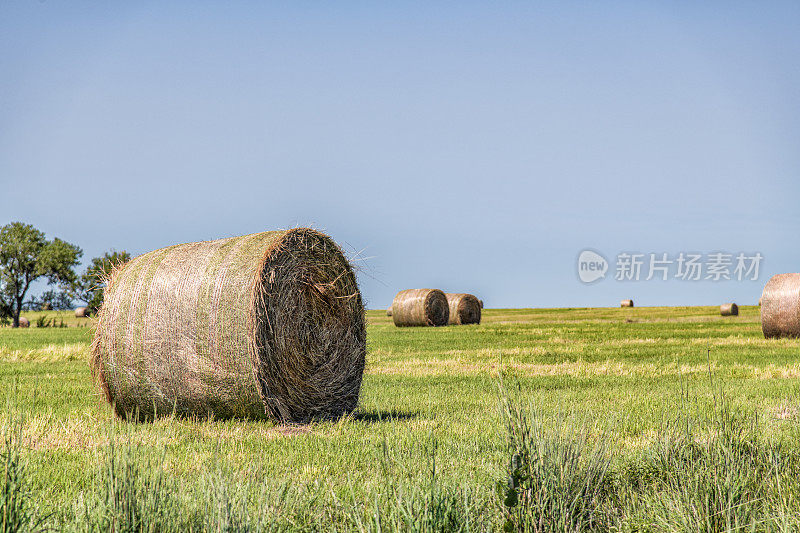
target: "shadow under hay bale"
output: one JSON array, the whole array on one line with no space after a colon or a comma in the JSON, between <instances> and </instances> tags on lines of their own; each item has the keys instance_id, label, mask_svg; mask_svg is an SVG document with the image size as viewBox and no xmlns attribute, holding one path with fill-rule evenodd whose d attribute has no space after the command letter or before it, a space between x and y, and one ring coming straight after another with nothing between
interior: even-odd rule
<instances>
[{"instance_id":1,"label":"shadow under hay bale","mask_svg":"<svg viewBox=\"0 0 800 533\"><path fill-rule=\"evenodd\" d=\"M720 314L723 316L738 316L739 310L737 304L733 303L728 303L720 305Z\"/></svg>"},{"instance_id":2,"label":"shadow under hay bale","mask_svg":"<svg viewBox=\"0 0 800 533\"><path fill-rule=\"evenodd\" d=\"M30 326L30 320L25 317L20 317L19 320L19 327L22 328L29 328Z\"/></svg>"},{"instance_id":3,"label":"shadow under hay bale","mask_svg":"<svg viewBox=\"0 0 800 533\"><path fill-rule=\"evenodd\" d=\"M627 307L631 308L634 307L634 303L632 299L625 299L627 300L622 300L620 303L620 307L624 307L623 308Z\"/></svg>"},{"instance_id":4,"label":"shadow under hay bale","mask_svg":"<svg viewBox=\"0 0 800 533\"><path fill-rule=\"evenodd\" d=\"M121 418L136 412L142 419L173 413L186 416L247 417L293 422L335 418L352 411L357 405L365 362L366 336L363 304L353 271L338 246L328 236L305 227L286 231L273 231L213 241L177 245L141 255L110 273L92 347L94 368L107 398Z\"/></svg>"},{"instance_id":5,"label":"shadow under hay bale","mask_svg":"<svg viewBox=\"0 0 800 533\"><path fill-rule=\"evenodd\" d=\"M446 293L449 309L449 317L448 324L455 325L479 324L481 319L481 307L478 298L471 294L459 293Z\"/></svg>"},{"instance_id":6,"label":"shadow under hay bale","mask_svg":"<svg viewBox=\"0 0 800 533\"><path fill-rule=\"evenodd\" d=\"M447 298L443 292L437 289L410 289L401 291L395 296L392 306L392 316L394 324L399 327L428 326L446 326L449 319L449 308Z\"/></svg>"},{"instance_id":7,"label":"shadow under hay bale","mask_svg":"<svg viewBox=\"0 0 800 533\"><path fill-rule=\"evenodd\" d=\"M388 306L386 310L386 315L387 317L391 317L393 313L392 308L392 306Z\"/></svg>"},{"instance_id":8,"label":"shadow under hay bale","mask_svg":"<svg viewBox=\"0 0 800 533\"><path fill-rule=\"evenodd\" d=\"M87 318L90 316L90 312L88 308L86 307L79 307L75 309L74 313L76 318Z\"/></svg>"},{"instance_id":9,"label":"shadow under hay bale","mask_svg":"<svg viewBox=\"0 0 800 533\"><path fill-rule=\"evenodd\" d=\"M795 337L800 337L800 273L787 273L773 276L766 284L762 294L761 302L761 312L762 332L766 338Z\"/></svg>"}]
</instances>

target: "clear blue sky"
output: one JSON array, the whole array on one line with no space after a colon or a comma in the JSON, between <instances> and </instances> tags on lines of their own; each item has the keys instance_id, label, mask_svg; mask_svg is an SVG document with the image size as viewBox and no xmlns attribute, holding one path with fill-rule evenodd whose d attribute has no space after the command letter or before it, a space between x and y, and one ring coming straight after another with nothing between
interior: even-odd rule
<instances>
[{"instance_id":1,"label":"clear blue sky","mask_svg":"<svg viewBox=\"0 0 800 533\"><path fill-rule=\"evenodd\" d=\"M401 288L430 287L477 293L490 307L604 306L631 296L639 305L754 303L770 274L800 270L800 210L800 3L592 2L510 3L203 3L69 3L49 1L0 3L0 225L18 219L83 247L87 259L113 247L138 254L171 244L309 224L326 231L352 253L361 252L361 287L369 308L385 307ZM757 282L603 281L583 286L576 274L576 257L583 248L597 249L612 261L618 252L759 251L765 258Z\"/></svg>"}]
</instances>

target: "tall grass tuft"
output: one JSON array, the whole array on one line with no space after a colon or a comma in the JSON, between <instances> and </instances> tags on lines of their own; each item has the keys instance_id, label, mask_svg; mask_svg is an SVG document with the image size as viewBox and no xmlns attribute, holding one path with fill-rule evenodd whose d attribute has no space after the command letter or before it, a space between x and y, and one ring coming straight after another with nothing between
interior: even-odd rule
<instances>
[{"instance_id":1,"label":"tall grass tuft","mask_svg":"<svg viewBox=\"0 0 800 533\"><path fill-rule=\"evenodd\" d=\"M480 515L483 509L473 491L464 487L441 487L433 485L421 486L406 485L402 486L396 485L384 494L374 494L374 500L362 506L352 505L345 513L347 529L366 533L399 532L434 533L485 531L490 518Z\"/></svg>"},{"instance_id":2,"label":"tall grass tuft","mask_svg":"<svg viewBox=\"0 0 800 533\"><path fill-rule=\"evenodd\" d=\"M43 529L44 517L37 516L35 508L32 504L32 499L21 454L21 422L16 422L8 431L4 439L2 452L0 452L0 459L2 463L2 479L0 479L0 533L17 533L39 531Z\"/></svg>"},{"instance_id":3,"label":"tall grass tuft","mask_svg":"<svg viewBox=\"0 0 800 533\"><path fill-rule=\"evenodd\" d=\"M707 421L696 415L679 415L678 422L662 429L651 444L642 450L638 457L629 458L621 470L616 505L625 512L620 521L629 529L646 528L666 532L691 531L765 531L792 530L796 525L797 496L800 492L800 458L797 451L780 442L772 442L765 437L764 424L756 412L735 413L721 393Z\"/></svg>"},{"instance_id":4,"label":"tall grass tuft","mask_svg":"<svg viewBox=\"0 0 800 533\"><path fill-rule=\"evenodd\" d=\"M247 498L246 492L236 490L237 486L232 484L230 480L224 478L218 473L206 480L205 487L205 493L201 499L205 506L205 512L201 513L203 525L202 531L218 533L243 533L262 530L262 525L257 517L253 517L248 511Z\"/></svg>"},{"instance_id":5,"label":"tall grass tuft","mask_svg":"<svg viewBox=\"0 0 800 533\"><path fill-rule=\"evenodd\" d=\"M198 530L217 533L242 533L268 531L286 531L301 529L315 524L314 515L318 513L318 509L308 510L315 504L314 497L303 497L287 483L278 485L265 483L263 479L254 479L249 475L242 472L231 472L219 456L218 447L214 454L213 467L196 488L192 496L195 505L200 504L194 511L195 521Z\"/></svg>"},{"instance_id":6,"label":"tall grass tuft","mask_svg":"<svg viewBox=\"0 0 800 533\"><path fill-rule=\"evenodd\" d=\"M497 485L505 520L503 528L507 531L557 532L573 532L603 529L603 505L607 498L610 487L609 469L611 464L611 456L607 438L590 439L586 426L578 427L563 415L556 418L553 426L545 425L541 412L533 406L523 407L510 400L501 379L500 386L503 415L507 431L507 442L510 458L507 470L507 480Z\"/></svg>"},{"instance_id":7,"label":"tall grass tuft","mask_svg":"<svg viewBox=\"0 0 800 533\"><path fill-rule=\"evenodd\" d=\"M148 453L128 443L118 447L112 438L98 473L94 493L79 501L78 521L81 530L95 532L133 533L182 531L184 526L179 519L180 510L175 498L176 490L166 482L163 471L163 453Z\"/></svg>"},{"instance_id":8,"label":"tall grass tuft","mask_svg":"<svg viewBox=\"0 0 800 533\"><path fill-rule=\"evenodd\" d=\"M427 479L421 483L404 482L390 456L390 445L384 435L381 466L384 474L384 489L372 495L371 501L359 501L351 487L350 505L338 511L343 515L346 529L364 533L397 532L436 533L486 531L490 529L491 519L490 512L475 489L466 485L456 485L443 482L437 468L438 440L432 434L421 444L427 460Z\"/></svg>"},{"instance_id":9,"label":"tall grass tuft","mask_svg":"<svg viewBox=\"0 0 800 533\"><path fill-rule=\"evenodd\" d=\"M769 439L766 425L756 411L734 410L722 392L715 393L712 406L690 408L684 403L643 446L628 450L612 444L608 435L591 435L586 428L561 415L545 419L537 408L511 400L500 379L502 412L506 423L508 456L507 480L498 484L499 506L504 516L504 529L508 531L560 532L595 531L715 532L732 531L800 531L800 451L787 440Z\"/></svg>"}]
</instances>

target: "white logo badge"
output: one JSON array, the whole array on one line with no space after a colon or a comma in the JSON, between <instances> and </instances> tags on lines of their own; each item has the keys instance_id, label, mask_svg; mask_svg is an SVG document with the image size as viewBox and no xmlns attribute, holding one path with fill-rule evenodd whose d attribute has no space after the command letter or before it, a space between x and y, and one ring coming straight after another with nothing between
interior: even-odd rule
<instances>
[{"instance_id":1,"label":"white logo badge","mask_svg":"<svg viewBox=\"0 0 800 533\"><path fill-rule=\"evenodd\" d=\"M604 278L608 268L608 261L601 255L591 250L583 250L578 257L578 275L580 280L584 283L591 283Z\"/></svg>"}]
</instances>

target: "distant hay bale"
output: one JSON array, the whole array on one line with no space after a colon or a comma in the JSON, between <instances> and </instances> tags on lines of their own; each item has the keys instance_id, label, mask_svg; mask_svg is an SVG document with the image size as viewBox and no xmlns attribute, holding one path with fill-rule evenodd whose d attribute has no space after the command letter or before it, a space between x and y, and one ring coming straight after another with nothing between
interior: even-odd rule
<instances>
[{"instance_id":1,"label":"distant hay bale","mask_svg":"<svg viewBox=\"0 0 800 533\"><path fill-rule=\"evenodd\" d=\"M286 231L273 231L212 241L176 245L141 255L110 273L92 347L93 362L102 390L120 417L136 414L145 419L174 412L183 416L248 417L293 422L335 418L352 411L357 405L365 363L366 335L363 302L351 266L335 242L323 234L305 227Z\"/></svg>"},{"instance_id":2,"label":"distant hay bale","mask_svg":"<svg viewBox=\"0 0 800 533\"><path fill-rule=\"evenodd\" d=\"M22 328L29 328L30 326L30 321L25 317L20 317L19 320L19 327Z\"/></svg>"},{"instance_id":3,"label":"distant hay bale","mask_svg":"<svg viewBox=\"0 0 800 533\"><path fill-rule=\"evenodd\" d=\"M630 308L634 307L634 303L632 299L621 300L620 306L624 308L625 307L630 307Z\"/></svg>"},{"instance_id":4,"label":"distant hay bale","mask_svg":"<svg viewBox=\"0 0 800 533\"><path fill-rule=\"evenodd\" d=\"M392 311L392 306L390 305L386 310L386 315L387 317L391 317L393 312Z\"/></svg>"},{"instance_id":5,"label":"distant hay bale","mask_svg":"<svg viewBox=\"0 0 800 533\"><path fill-rule=\"evenodd\" d=\"M46 303L42 304L42 310L44 311L48 311L52 310L52 304L49 302L44 302Z\"/></svg>"},{"instance_id":6,"label":"distant hay bale","mask_svg":"<svg viewBox=\"0 0 800 533\"><path fill-rule=\"evenodd\" d=\"M393 301L392 308L392 316L394 324L399 327L420 326L444 326L448 324L449 316L449 308L447 298L443 292L437 289L411 289L398 292Z\"/></svg>"},{"instance_id":7,"label":"distant hay bale","mask_svg":"<svg viewBox=\"0 0 800 533\"><path fill-rule=\"evenodd\" d=\"M448 324L455 325L479 324L481 319L481 310L480 301L474 295L462 293L446 293L449 309L449 319Z\"/></svg>"},{"instance_id":8,"label":"distant hay bale","mask_svg":"<svg viewBox=\"0 0 800 533\"><path fill-rule=\"evenodd\" d=\"M739 312L737 304L733 303L728 303L720 306L720 312L722 316L738 316Z\"/></svg>"},{"instance_id":9,"label":"distant hay bale","mask_svg":"<svg viewBox=\"0 0 800 533\"><path fill-rule=\"evenodd\" d=\"M77 308L76 308L74 313L76 318L87 318L91 315L87 307L79 307Z\"/></svg>"},{"instance_id":10,"label":"distant hay bale","mask_svg":"<svg viewBox=\"0 0 800 533\"><path fill-rule=\"evenodd\" d=\"M766 284L762 294L761 314L762 330L765 338L800 337L800 273L787 273L773 276Z\"/></svg>"}]
</instances>

